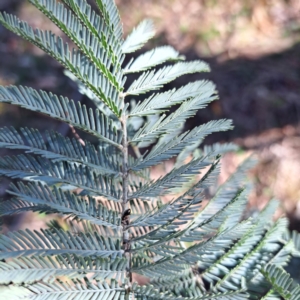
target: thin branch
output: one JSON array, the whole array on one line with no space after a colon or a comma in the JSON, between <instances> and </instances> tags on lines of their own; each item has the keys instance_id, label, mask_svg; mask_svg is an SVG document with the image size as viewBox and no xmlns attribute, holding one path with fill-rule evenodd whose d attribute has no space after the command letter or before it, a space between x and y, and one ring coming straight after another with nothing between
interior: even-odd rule
<instances>
[{"instance_id":1,"label":"thin branch","mask_svg":"<svg viewBox=\"0 0 300 300\"><path fill-rule=\"evenodd\" d=\"M127 117L124 112L120 120L123 128L123 136L122 143L123 147L122 152L123 152L122 173L122 185L123 189L122 202L122 216L123 238L123 245L124 255L127 260L126 273L127 271L127 278L129 279L127 291L127 296L129 295L131 288L132 281L131 262L131 244L128 226L130 223L130 212L131 214L130 204L128 200L128 148L127 125Z\"/></svg>"}]
</instances>

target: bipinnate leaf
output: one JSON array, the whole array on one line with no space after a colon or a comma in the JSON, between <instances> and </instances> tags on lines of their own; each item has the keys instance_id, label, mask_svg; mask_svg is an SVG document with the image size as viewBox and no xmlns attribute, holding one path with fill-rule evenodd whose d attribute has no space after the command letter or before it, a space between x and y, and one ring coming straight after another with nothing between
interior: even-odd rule
<instances>
[{"instance_id":1,"label":"bipinnate leaf","mask_svg":"<svg viewBox=\"0 0 300 300\"><path fill-rule=\"evenodd\" d=\"M0 11L0 21L6 28L40 48L63 66L65 74L76 83L79 92L87 97L75 102L63 96L22 86L0 86L0 102L14 105L59 121L69 132L64 136L59 129L44 131L27 127L0 127L0 147L7 149L7 155L0 157L0 175L11 180L5 200L0 202L0 299L71 300L202 300L281 299L300 300L300 288L283 268L287 266L293 256L300 256L300 235L295 232L289 233L287 218L272 219L279 203L272 199L259 213L245 213L251 184L247 182L247 172L255 165L252 158L246 159L225 182L218 187L221 155L239 148L231 142L200 146L209 134L232 129L232 121L224 119L204 122L197 120L197 126L186 131L184 124L218 97L215 85L197 73L210 71L208 64L201 60L188 61L173 47L160 45L128 58L124 55L140 49L154 36L153 22L149 20L143 21L125 38L119 11L114 0L28 0L36 8L58 27L62 32L38 29L10 14ZM6 217L28 213L38 214L42 224L36 228L10 231L6 224ZM175 79L192 73L194 79L178 88L168 89L167 85ZM131 82L125 86L127 73Z\"/></svg>"}]
</instances>

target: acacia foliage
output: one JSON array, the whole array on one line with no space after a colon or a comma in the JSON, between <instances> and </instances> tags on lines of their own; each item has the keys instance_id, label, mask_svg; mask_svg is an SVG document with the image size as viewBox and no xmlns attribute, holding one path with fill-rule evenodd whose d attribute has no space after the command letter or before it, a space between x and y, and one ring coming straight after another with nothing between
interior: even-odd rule
<instances>
[{"instance_id":1,"label":"acacia foliage","mask_svg":"<svg viewBox=\"0 0 300 300\"><path fill-rule=\"evenodd\" d=\"M0 147L21 150L23 154L13 154L0 158L0 175L16 179L7 191L12 198L0 204L1 216L31 211L62 216L66 222L64 226L53 220L47 229L14 231L0 236L0 294L3 299L168 299L282 299L299 299L299 289L282 269L293 255L299 255L299 238L297 234L288 235L286 218L272 222L272 216L277 207L277 201L271 201L259 214L248 219L242 219L249 189L244 180L246 172L253 164L251 159L245 161L227 181L219 187L204 206L208 190L215 187L220 167L220 154L237 148L231 144L207 146L200 153L195 151L208 134L231 129L231 120L210 121L187 131L182 131L183 123L218 98L214 84L205 80L197 80L175 89L159 92L160 88L182 75L209 71L209 66L201 60L187 62L172 46L157 47L131 59L128 64L124 64L124 56L141 48L155 34L150 20L143 21L124 39L119 13L113 0L96 0L97 12L84 0L28 0L58 26L71 41L67 42L52 32L33 28L13 15L1 11L0 21L5 27L42 49L65 67L67 75L77 83L80 91L89 97L94 106L86 106L62 96L21 86L0 86L0 102L10 103L67 123L75 134L74 138L67 138L54 131L43 133L31 128L0 128ZM150 168L175 157L176 163L171 171L156 180L150 179ZM125 90L126 74L137 73L136 79ZM81 138L76 131L83 132L97 140L94 144ZM134 280L139 275L145 276L148 284L140 285ZM136 103L133 98L144 94L144 100ZM161 200L166 194L173 199L166 203ZM150 151L141 151L143 147L151 145Z\"/></svg>"}]
</instances>

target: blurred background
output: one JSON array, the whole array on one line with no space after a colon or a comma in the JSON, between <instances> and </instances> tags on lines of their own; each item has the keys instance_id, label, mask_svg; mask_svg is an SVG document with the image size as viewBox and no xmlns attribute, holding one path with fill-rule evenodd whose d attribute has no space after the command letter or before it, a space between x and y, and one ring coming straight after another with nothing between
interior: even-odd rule
<instances>
[{"instance_id":1,"label":"blurred background","mask_svg":"<svg viewBox=\"0 0 300 300\"><path fill-rule=\"evenodd\" d=\"M121 0L117 0L126 35L143 19L148 18L153 19L158 34L146 47L170 44L186 56L187 60L202 59L209 63L213 72L209 74L198 74L180 78L164 88L169 89L197 79L208 78L215 83L219 92L220 100L212 103L208 108L201 111L186 125L187 129L212 119L227 118L233 119L235 129L226 133L211 135L204 143L232 141L238 144L242 149L236 153L227 154L223 159L221 181L225 179L245 157L255 152L260 162L251 174L254 186L249 205L252 209L261 209L272 196L282 201L282 209L291 219L291 228L300 231L300 66L300 0L294 0ZM84 103L88 101L78 92L74 83L63 75L63 68L54 60L37 48L0 26L0 85L24 85L64 95ZM13 106L0 103L0 126L25 126L38 128L42 131L51 128L65 135L70 135L70 128L58 122ZM61 34L57 28L37 10L25 0L0 0L0 9L17 15L35 27L50 29L56 33ZM14 229L29 223L32 216L28 214L17 219L10 218L6 220L8 228ZM0 183L0 197L5 199L5 190L9 182L3 177ZM1 149L0 155L6 155L10 151Z\"/></svg>"}]
</instances>

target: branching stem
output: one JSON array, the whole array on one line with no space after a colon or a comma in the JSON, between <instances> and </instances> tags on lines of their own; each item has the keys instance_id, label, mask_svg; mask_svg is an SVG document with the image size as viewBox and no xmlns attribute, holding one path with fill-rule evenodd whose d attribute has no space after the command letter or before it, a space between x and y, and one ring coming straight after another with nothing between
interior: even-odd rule
<instances>
[{"instance_id":1,"label":"branching stem","mask_svg":"<svg viewBox=\"0 0 300 300\"><path fill-rule=\"evenodd\" d=\"M127 272L126 276L129 281L129 292L131 285L132 278L131 269L131 262L130 239L128 227L130 221L130 205L128 199L128 148L127 125L127 117L124 112L121 118L122 127L123 131L123 137L122 144L123 148L122 151L123 155L122 168L122 207L122 216L123 238L123 245L124 255L127 260L127 266L126 268Z\"/></svg>"}]
</instances>

